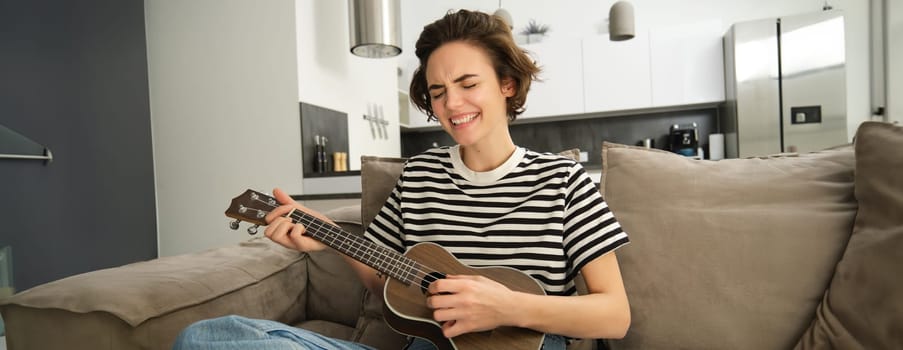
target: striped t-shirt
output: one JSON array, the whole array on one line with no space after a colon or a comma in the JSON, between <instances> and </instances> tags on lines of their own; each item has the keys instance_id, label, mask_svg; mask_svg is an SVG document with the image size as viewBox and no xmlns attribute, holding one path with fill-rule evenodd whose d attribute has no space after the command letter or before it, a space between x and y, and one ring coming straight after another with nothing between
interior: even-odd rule
<instances>
[{"instance_id":1,"label":"striped t-shirt","mask_svg":"<svg viewBox=\"0 0 903 350\"><path fill-rule=\"evenodd\" d=\"M461 159L458 146L431 149L408 160L399 180L387 201L365 233L367 238L402 253L419 242L433 242L444 247L463 263L474 267L505 266L517 269L530 275L540 283L548 295L574 295L576 291L573 279L586 263L627 243L628 238L610 211L593 182L579 163L559 155L530 151L519 147L504 164L489 172L475 172L466 167Z\"/></svg>"}]
</instances>

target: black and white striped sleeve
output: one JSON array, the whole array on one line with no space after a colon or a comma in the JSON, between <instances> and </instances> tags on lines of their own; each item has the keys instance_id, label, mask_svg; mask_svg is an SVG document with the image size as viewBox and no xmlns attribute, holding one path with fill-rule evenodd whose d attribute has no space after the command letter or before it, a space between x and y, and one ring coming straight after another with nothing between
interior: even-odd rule
<instances>
[{"instance_id":1,"label":"black and white striped sleeve","mask_svg":"<svg viewBox=\"0 0 903 350\"><path fill-rule=\"evenodd\" d=\"M567 185L567 192L564 217L564 247L568 260L568 278L572 278L589 262L628 243L628 238L611 212L591 178L579 164L575 164L571 169Z\"/></svg>"},{"instance_id":2,"label":"black and white striped sleeve","mask_svg":"<svg viewBox=\"0 0 903 350\"><path fill-rule=\"evenodd\" d=\"M364 233L364 237L372 241L392 249L402 254L406 251L403 245L403 223L401 209L401 198L403 186L403 177L400 177L393 190L384 205Z\"/></svg>"}]
</instances>

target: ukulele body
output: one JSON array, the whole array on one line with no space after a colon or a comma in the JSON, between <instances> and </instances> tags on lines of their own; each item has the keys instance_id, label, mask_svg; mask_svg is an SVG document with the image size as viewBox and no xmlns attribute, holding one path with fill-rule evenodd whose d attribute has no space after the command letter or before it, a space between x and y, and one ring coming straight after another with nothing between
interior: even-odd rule
<instances>
[{"instance_id":1,"label":"ukulele body","mask_svg":"<svg viewBox=\"0 0 903 350\"><path fill-rule=\"evenodd\" d=\"M540 349L545 335L529 329L513 327L501 327L488 331L463 334L450 339L443 336L440 324L432 318L433 310L426 306L427 295L425 289L429 282L435 279L435 275L420 273L414 283L406 284L394 279L388 279L384 287L384 316L389 326L401 333L427 339L437 346L439 350L454 349L472 350L481 349ZM425 266L445 274L466 275L481 275L503 284L511 290L542 295L546 294L541 286L528 275L516 269L504 267L494 267L476 268L462 264L450 253L439 245L431 243L419 243L411 248L405 255Z\"/></svg>"}]
</instances>

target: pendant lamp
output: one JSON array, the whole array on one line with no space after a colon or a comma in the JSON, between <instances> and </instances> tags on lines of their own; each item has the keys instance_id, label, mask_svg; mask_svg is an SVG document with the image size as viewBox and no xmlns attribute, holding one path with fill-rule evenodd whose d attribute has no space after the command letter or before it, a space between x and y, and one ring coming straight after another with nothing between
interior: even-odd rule
<instances>
[{"instance_id":1,"label":"pendant lamp","mask_svg":"<svg viewBox=\"0 0 903 350\"><path fill-rule=\"evenodd\" d=\"M610 7L609 18L609 33L611 41L620 41L632 39L635 35L634 14L634 8L628 1L618 1Z\"/></svg>"},{"instance_id":2,"label":"pendant lamp","mask_svg":"<svg viewBox=\"0 0 903 350\"><path fill-rule=\"evenodd\" d=\"M513 30L513 20L511 15L506 9L502 8L501 4L501 0L499 0L498 4L498 8L493 14L493 15L501 18L504 23L508 25L509 29Z\"/></svg>"},{"instance_id":3,"label":"pendant lamp","mask_svg":"<svg viewBox=\"0 0 903 350\"><path fill-rule=\"evenodd\" d=\"M400 9L399 0L349 0L350 46L351 53L358 56L370 58L385 58L399 55L402 51L401 47L400 22Z\"/></svg>"},{"instance_id":4,"label":"pendant lamp","mask_svg":"<svg viewBox=\"0 0 903 350\"><path fill-rule=\"evenodd\" d=\"M501 18L504 23L508 25L509 29L513 29L513 23L511 15L508 11L502 8L500 8L494 12L493 15Z\"/></svg>"}]
</instances>

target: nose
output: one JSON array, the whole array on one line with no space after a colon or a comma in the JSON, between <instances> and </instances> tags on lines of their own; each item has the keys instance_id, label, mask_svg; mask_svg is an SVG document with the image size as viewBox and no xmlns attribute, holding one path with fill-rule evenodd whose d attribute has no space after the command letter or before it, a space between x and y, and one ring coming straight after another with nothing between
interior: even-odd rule
<instances>
[{"instance_id":1,"label":"nose","mask_svg":"<svg viewBox=\"0 0 903 350\"><path fill-rule=\"evenodd\" d=\"M458 93L457 89L447 89L445 102L446 108L450 109L454 109L454 107L460 106L463 102L462 94Z\"/></svg>"}]
</instances>

